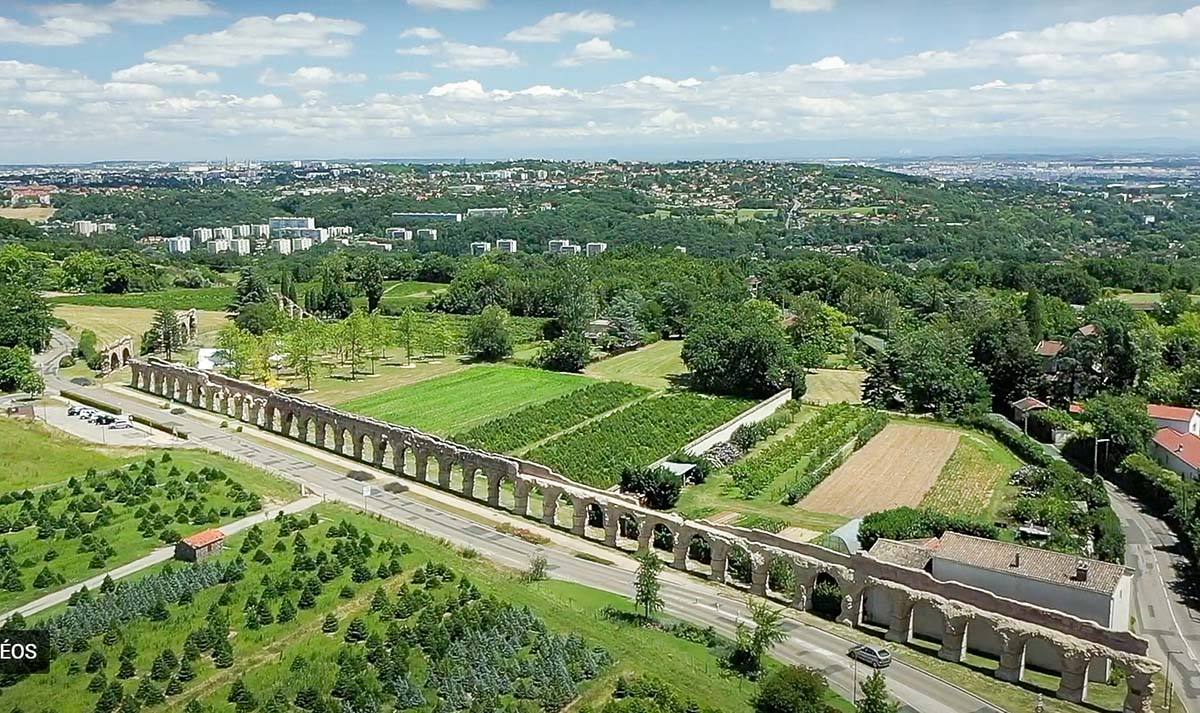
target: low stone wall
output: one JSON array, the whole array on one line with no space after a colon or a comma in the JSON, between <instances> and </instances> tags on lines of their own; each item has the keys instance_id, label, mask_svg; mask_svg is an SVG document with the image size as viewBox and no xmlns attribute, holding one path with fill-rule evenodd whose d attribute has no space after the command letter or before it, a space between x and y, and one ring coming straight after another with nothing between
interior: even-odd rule
<instances>
[{"instance_id":1,"label":"low stone wall","mask_svg":"<svg viewBox=\"0 0 1200 713\"><path fill-rule=\"evenodd\" d=\"M867 598L888 597L888 640L907 643L913 632L914 609L923 611L921 633L936 630L935 617L941 617L940 657L961 662L972 628L994 632L999 641L1000 666L995 675L1005 680L1018 681L1024 669L1027 645L1057 653L1063 677L1059 697L1081 701L1086 694L1088 668L1093 661L1108 660L1124 670L1129 688L1125 711L1148 711L1152 685L1149 677L1161 667L1147 656L1148 641L1129 632L1120 632L1062 613L1011 600L961 584L938 581L928 573L878 561L863 552L852 556L756 530L686 520L678 515L651 510L622 495L575 483L540 464L466 447L438 437L283 394L258 385L158 360L133 360L131 385L135 388L221 414L376 467L481 501L521 517L530 517L615 548L644 551L656 548L671 551L670 565L680 571L700 573L718 582L736 584L730 574L749 570L749 593L781 599L792 607L808 610L819 582L833 582L843 593L838 621L849 626L860 626ZM771 571L788 568L795 585L789 594L772 588ZM568 526L561 522L569 508Z\"/></svg>"}]
</instances>

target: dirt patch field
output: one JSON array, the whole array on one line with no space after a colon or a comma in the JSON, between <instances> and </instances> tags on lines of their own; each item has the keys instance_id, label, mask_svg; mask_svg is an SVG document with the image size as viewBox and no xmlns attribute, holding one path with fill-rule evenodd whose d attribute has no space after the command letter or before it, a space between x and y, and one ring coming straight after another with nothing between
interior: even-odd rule
<instances>
[{"instance_id":1,"label":"dirt patch field","mask_svg":"<svg viewBox=\"0 0 1200 713\"><path fill-rule=\"evenodd\" d=\"M854 454L798 504L803 509L854 517L893 507L919 505L935 482L958 445L960 434L951 430L911 424L892 423Z\"/></svg>"},{"instance_id":2,"label":"dirt patch field","mask_svg":"<svg viewBox=\"0 0 1200 713\"><path fill-rule=\"evenodd\" d=\"M854 370L820 369L812 369L806 376L807 391L803 400L824 405L846 402L853 405L862 404L862 385L866 377L866 372Z\"/></svg>"},{"instance_id":3,"label":"dirt patch field","mask_svg":"<svg viewBox=\"0 0 1200 713\"><path fill-rule=\"evenodd\" d=\"M26 220L32 222L43 222L49 219L54 214L56 209L47 207L32 207L18 208L6 207L0 209L0 217L11 219L15 219Z\"/></svg>"}]
</instances>

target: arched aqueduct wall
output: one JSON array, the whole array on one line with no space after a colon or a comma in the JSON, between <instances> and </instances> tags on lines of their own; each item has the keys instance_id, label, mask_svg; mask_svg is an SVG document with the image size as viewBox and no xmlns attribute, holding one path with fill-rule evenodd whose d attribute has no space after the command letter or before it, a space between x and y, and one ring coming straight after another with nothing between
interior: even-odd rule
<instances>
[{"instance_id":1,"label":"arched aqueduct wall","mask_svg":"<svg viewBox=\"0 0 1200 713\"><path fill-rule=\"evenodd\" d=\"M101 352L101 371L105 373L117 370L129 363L133 355L133 346L132 337L127 335L110 344L104 346Z\"/></svg>"},{"instance_id":2,"label":"arched aqueduct wall","mask_svg":"<svg viewBox=\"0 0 1200 713\"><path fill-rule=\"evenodd\" d=\"M1067 614L1000 597L986 591L961 584L936 580L927 572L880 561L864 553L847 555L814 545L795 542L761 531L696 521L645 508L624 495L577 484L538 464L474 449L414 430L292 397L255 384L158 360L131 360L133 388L212 411L430 485L449 490L519 516L539 518L546 525L559 526L559 509L571 508L570 531L614 548L649 550L653 537L669 544L673 569L702 572L716 582L729 583L730 561L736 550L750 561L749 591L756 595L786 599L790 606L808 610L818 580L833 580L844 594L838 622L850 626L862 625L867 597L890 598L886 625L888 641L907 643L912 638L915 609L941 617L939 657L961 663L972 631L986 630L989 639L1000 641L998 679L1021 681L1027 646L1047 647L1059 653L1061 680L1058 697L1081 702L1086 696L1089 668L1094 661L1107 660L1125 672L1128 689L1124 712L1150 713L1154 674L1160 664L1146 656L1149 643L1131 632L1115 631ZM770 573L778 561L791 570L795 584L790 596L770 588ZM695 540L707 544L707 568L688 555Z\"/></svg>"}]
</instances>

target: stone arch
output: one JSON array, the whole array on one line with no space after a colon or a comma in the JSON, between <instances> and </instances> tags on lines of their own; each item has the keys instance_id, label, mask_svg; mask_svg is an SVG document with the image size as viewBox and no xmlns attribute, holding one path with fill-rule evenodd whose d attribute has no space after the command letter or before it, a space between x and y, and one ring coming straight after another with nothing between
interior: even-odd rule
<instances>
[{"instance_id":1,"label":"stone arch","mask_svg":"<svg viewBox=\"0 0 1200 713\"><path fill-rule=\"evenodd\" d=\"M766 573L764 594L790 602L794 595L798 582L796 578L793 566L790 557L779 554L770 557L764 568Z\"/></svg>"},{"instance_id":2,"label":"stone arch","mask_svg":"<svg viewBox=\"0 0 1200 713\"><path fill-rule=\"evenodd\" d=\"M120 353L116 352L112 352L110 356L109 363L109 371L114 371L118 369L122 365Z\"/></svg>"},{"instance_id":3,"label":"stone arch","mask_svg":"<svg viewBox=\"0 0 1200 713\"><path fill-rule=\"evenodd\" d=\"M552 488L546 494L551 500L543 500L543 523L555 527L563 527L562 523L571 523L572 529L575 521L575 499L562 488Z\"/></svg>"},{"instance_id":4,"label":"stone arch","mask_svg":"<svg viewBox=\"0 0 1200 713\"><path fill-rule=\"evenodd\" d=\"M678 538L675 529L668 523L662 520L648 522L646 528L642 533L639 541L651 551L659 551L672 552L676 541Z\"/></svg>"},{"instance_id":5,"label":"stone arch","mask_svg":"<svg viewBox=\"0 0 1200 713\"><path fill-rule=\"evenodd\" d=\"M808 609L820 617L835 620L842 614L843 600L847 593L842 583L828 571L819 571L813 579L813 591L809 598Z\"/></svg>"},{"instance_id":6,"label":"stone arch","mask_svg":"<svg viewBox=\"0 0 1200 713\"><path fill-rule=\"evenodd\" d=\"M727 560L725 582L748 587L751 583L753 566L750 549L741 541L730 542L727 552Z\"/></svg>"},{"instance_id":7,"label":"stone arch","mask_svg":"<svg viewBox=\"0 0 1200 713\"><path fill-rule=\"evenodd\" d=\"M615 524L613 542L617 548L626 550L631 549L628 545L622 545L621 540L632 541L636 543L640 540L642 521L633 513L622 508L613 520ZM633 549L637 548L637 544L633 544Z\"/></svg>"},{"instance_id":8,"label":"stone arch","mask_svg":"<svg viewBox=\"0 0 1200 713\"><path fill-rule=\"evenodd\" d=\"M479 485L481 479L483 482L483 492L487 493L487 476L484 474L482 466L478 461L472 460L464 460L462 463L461 474L460 492L462 496L471 499L478 499Z\"/></svg>"}]
</instances>

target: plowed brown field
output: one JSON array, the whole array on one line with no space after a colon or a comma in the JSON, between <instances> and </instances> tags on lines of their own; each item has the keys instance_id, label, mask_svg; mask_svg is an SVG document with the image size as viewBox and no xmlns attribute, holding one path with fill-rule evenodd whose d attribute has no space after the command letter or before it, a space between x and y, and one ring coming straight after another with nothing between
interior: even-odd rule
<instances>
[{"instance_id":1,"label":"plowed brown field","mask_svg":"<svg viewBox=\"0 0 1200 713\"><path fill-rule=\"evenodd\" d=\"M951 430L904 423L892 423L854 454L797 505L806 510L856 517L892 507L919 505L936 480L957 446L960 435Z\"/></svg>"}]
</instances>

